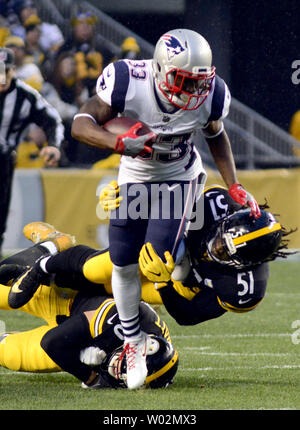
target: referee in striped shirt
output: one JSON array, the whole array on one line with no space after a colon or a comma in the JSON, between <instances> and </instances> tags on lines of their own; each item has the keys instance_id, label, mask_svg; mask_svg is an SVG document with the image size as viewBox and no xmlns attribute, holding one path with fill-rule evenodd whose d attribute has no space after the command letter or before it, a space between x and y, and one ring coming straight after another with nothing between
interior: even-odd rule
<instances>
[{"instance_id":1,"label":"referee in striped shirt","mask_svg":"<svg viewBox=\"0 0 300 430\"><path fill-rule=\"evenodd\" d=\"M33 123L39 126L44 131L47 138L48 146L43 148L40 152L40 156L45 159L45 165L49 167L56 167L61 156L60 147L62 141L64 137L64 128L60 117L57 111L36 91L19 79L15 78L14 73L15 68L13 51L8 48L0 48L0 257L3 238L6 228L6 224L10 202L16 151L18 145L22 139L26 128Z\"/></svg>"}]
</instances>

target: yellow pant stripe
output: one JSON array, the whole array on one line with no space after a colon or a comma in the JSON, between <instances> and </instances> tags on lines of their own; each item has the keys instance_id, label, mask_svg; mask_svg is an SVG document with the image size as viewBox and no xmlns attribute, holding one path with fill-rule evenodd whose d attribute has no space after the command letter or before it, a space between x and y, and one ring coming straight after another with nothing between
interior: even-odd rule
<instances>
[{"instance_id":1,"label":"yellow pant stripe","mask_svg":"<svg viewBox=\"0 0 300 430\"><path fill-rule=\"evenodd\" d=\"M92 337L95 337L102 333L103 325L105 321L105 319L109 311L115 304L114 300L112 299L106 299L97 310L91 320L90 325L90 330Z\"/></svg>"}]
</instances>

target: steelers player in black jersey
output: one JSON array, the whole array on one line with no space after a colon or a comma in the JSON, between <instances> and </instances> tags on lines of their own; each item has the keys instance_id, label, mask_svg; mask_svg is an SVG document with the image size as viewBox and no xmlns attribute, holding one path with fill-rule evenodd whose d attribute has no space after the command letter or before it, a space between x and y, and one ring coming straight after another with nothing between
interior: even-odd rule
<instances>
[{"instance_id":1,"label":"steelers player in black jersey","mask_svg":"<svg viewBox=\"0 0 300 430\"><path fill-rule=\"evenodd\" d=\"M180 325L194 325L220 316L228 311L237 312L246 312L256 308L265 295L269 273L268 262L280 256L287 257L286 231L271 213L262 208L260 219L251 218L249 209L243 209L234 202L222 186L213 186L204 191L204 224L201 230L190 230L185 240L186 253L178 266L166 252L166 263L157 256L151 244L144 244L140 254L140 262L142 281L142 299L149 303L164 304L169 313ZM45 283L45 277L55 273L55 285L80 290L77 297L85 297L96 288L96 296L103 293L111 294L110 280L112 268L108 250L99 251L82 245L74 246L52 256L45 249L46 244L45 240L52 235L42 229L43 223L32 223L27 228L26 238L38 237L42 242L4 261L0 270L0 281L5 284L12 276L17 278L10 288L0 286L0 308L27 310L39 295L41 284ZM56 343L51 341L52 336L46 334L41 346L58 362ZM56 302L53 297L46 300ZM30 266L25 270L24 263ZM4 300L2 292L4 287L5 293ZM50 292L52 288L44 287Z\"/></svg>"},{"instance_id":2,"label":"steelers player in black jersey","mask_svg":"<svg viewBox=\"0 0 300 430\"><path fill-rule=\"evenodd\" d=\"M169 261L170 267L158 257L150 244L144 244L140 254L140 264L142 280L142 300L152 304L163 304L178 323L186 325L197 324L212 318L218 317L227 311L246 312L255 308L261 301L265 294L269 273L268 262L280 256L285 258L288 254L283 248L287 247L286 235L288 234L272 214L262 207L263 215L259 218L252 217L248 209L244 209L231 198L225 188L217 185L207 188L204 192L204 223L201 230L190 229L185 240L185 254L180 263L175 266L174 261ZM19 288L24 288L26 282L29 286L23 294L10 292L8 300L11 308L18 308L27 302L39 284L38 274L54 273L58 284L61 278L65 287L76 288L73 281L74 276L93 283L103 285L107 293L111 294L111 278L112 264L109 257L109 250L98 250L79 244L53 256L48 256L40 260L24 275L22 282L18 281ZM32 247L30 252L26 250L12 257L13 262L32 264L40 254ZM31 223L28 229L31 233L24 234L30 239L35 229L39 229L41 223ZM166 276L154 276L160 272L167 272Z\"/></svg>"},{"instance_id":3,"label":"steelers player in black jersey","mask_svg":"<svg viewBox=\"0 0 300 430\"><path fill-rule=\"evenodd\" d=\"M261 217L256 219L250 215L250 211L241 207L231 199L226 189L219 186L212 186L204 191L204 223L201 230L189 230L185 240L186 252L181 264L176 267L170 255L166 253L167 264L158 258L151 244L145 244L141 250L139 262L142 273L149 279L153 281L167 310L176 320L180 325L194 325L220 316L229 311L239 313L251 311L259 305L265 296L269 275L269 267L268 262L279 257L287 257L289 253L285 251L288 242L285 238L288 233L271 213L261 206ZM188 290L193 292L193 296L188 298L181 296L174 288L174 279L181 280L182 285Z\"/></svg>"},{"instance_id":4,"label":"steelers player in black jersey","mask_svg":"<svg viewBox=\"0 0 300 430\"><path fill-rule=\"evenodd\" d=\"M105 296L94 295L90 298L84 293L79 293L75 298L72 304L69 318L46 332L42 338L40 344L45 353L62 369L68 372L84 382L85 387L99 388L110 387L114 388L121 387L126 387L126 366L130 366L130 350L125 359L123 352L123 336L122 329L114 300ZM172 344L168 328L158 315L148 304L141 302L140 307L141 323L150 340L146 353L148 374L144 385L153 388L167 387L172 382L178 366L178 354Z\"/></svg>"},{"instance_id":5,"label":"steelers player in black jersey","mask_svg":"<svg viewBox=\"0 0 300 430\"><path fill-rule=\"evenodd\" d=\"M84 388L127 388L126 381L126 369L128 364L122 351L123 347L123 335L114 299L97 285L97 291L93 290L94 285L84 282L84 287L89 287L87 292L61 290L53 284L51 288L48 281L45 277L32 299L19 310L45 319L46 324L31 330L21 332L0 334L0 366L16 371L29 372L54 372L65 371L71 374L81 381ZM148 372L144 387L157 388L166 387L172 383L178 368L178 354L171 342L170 334L167 325L149 305L143 302L140 305L141 323L144 331L149 335L150 342L148 346L146 360ZM7 299L9 288L4 285L0 285L0 308L10 310ZM80 279L73 279L80 290Z\"/></svg>"},{"instance_id":6,"label":"steelers player in black jersey","mask_svg":"<svg viewBox=\"0 0 300 430\"><path fill-rule=\"evenodd\" d=\"M180 325L194 325L220 316L228 311L237 312L245 312L255 309L265 296L269 273L268 262L280 256L285 257L289 254L284 250L287 246L286 231L272 214L262 207L262 216L258 218L251 217L250 210L243 208L232 199L225 188L217 185L206 189L203 194L204 202L204 223L201 230L190 229L184 242L185 254L180 264L175 265L173 260L167 252L166 263L158 257L150 244L145 244L140 253L140 263L142 282L142 300L151 304L164 304L169 313ZM111 287L112 264L109 257L109 250L98 250L82 245L77 245L55 255L42 258L18 279L17 288L25 291L14 293L12 287L8 296L8 304L13 308L18 308L26 303L34 293L39 284L39 276L47 274L55 274L57 282L62 278L63 284L75 288L72 278L79 276L85 280L104 287L107 294L112 294ZM13 262L24 262L29 256L28 249L13 257ZM30 258L32 263L38 254L34 255L32 246ZM39 229L40 223L31 223L32 229Z\"/></svg>"},{"instance_id":7,"label":"steelers player in black jersey","mask_svg":"<svg viewBox=\"0 0 300 430\"><path fill-rule=\"evenodd\" d=\"M0 334L0 366L16 371L31 372L49 372L66 371L80 380L85 388L126 388L126 372L128 363L123 352L123 338L122 329L113 297L106 292L103 286L94 284L79 273L66 273L52 277L44 274L39 277L39 285L31 299L18 309L29 314L36 316L44 320L45 324L31 330L21 332ZM140 308L140 316L143 329L149 336L146 361L148 372L144 387L157 388L166 387L172 383L178 368L178 353L172 344L168 327L150 305L141 301ZM14 310L9 304L10 285L14 278L27 270L26 266L34 263L37 259L62 249L62 242L65 247L74 245L73 238L63 234L55 233L55 238L33 246L5 260L0 266L0 310Z\"/></svg>"}]
</instances>

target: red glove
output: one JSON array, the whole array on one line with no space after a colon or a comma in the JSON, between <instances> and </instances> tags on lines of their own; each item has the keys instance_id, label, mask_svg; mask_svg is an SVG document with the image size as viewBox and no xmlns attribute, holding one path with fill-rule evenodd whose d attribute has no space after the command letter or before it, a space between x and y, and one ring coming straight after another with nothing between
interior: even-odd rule
<instances>
[{"instance_id":1,"label":"red glove","mask_svg":"<svg viewBox=\"0 0 300 430\"><path fill-rule=\"evenodd\" d=\"M156 138L156 134L153 132L148 133L144 135L138 136L137 133L142 127L142 123L139 122L133 126L125 133L117 136L116 144L114 150L118 153L123 155L131 156L134 158L139 155L142 155L146 153L150 153L154 150L148 145L146 143Z\"/></svg>"},{"instance_id":2,"label":"red glove","mask_svg":"<svg viewBox=\"0 0 300 430\"><path fill-rule=\"evenodd\" d=\"M250 217L251 216L255 216L253 217L258 218L261 216L261 212L258 204L252 195L244 189L242 185L238 183L235 183L229 187L228 191L230 196L238 203L242 206L248 205L251 209Z\"/></svg>"}]
</instances>

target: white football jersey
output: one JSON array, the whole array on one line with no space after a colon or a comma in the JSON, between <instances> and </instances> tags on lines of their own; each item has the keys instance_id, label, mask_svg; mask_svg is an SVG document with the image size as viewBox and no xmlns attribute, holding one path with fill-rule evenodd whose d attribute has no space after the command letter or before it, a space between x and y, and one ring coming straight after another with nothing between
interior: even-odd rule
<instances>
[{"instance_id":1,"label":"white football jersey","mask_svg":"<svg viewBox=\"0 0 300 430\"><path fill-rule=\"evenodd\" d=\"M174 107L172 113L168 112L158 96L154 81L152 70L152 60L137 61L121 60L107 66L103 71L102 75L98 78L96 89L97 95L106 103L119 112L121 116L134 118L141 121L157 134L157 138L153 146L153 152L144 156L139 156L135 158L128 156L121 156L118 182L121 184L131 182L156 182L178 180L192 180L199 176L204 170L200 156L193 143L193 132L204 127L210 121L224 118L228 114L231 96L227 86L223 80L216 75L211 90L205 101L195 110L184 110Z\"/></svg>"}]
</instances>

